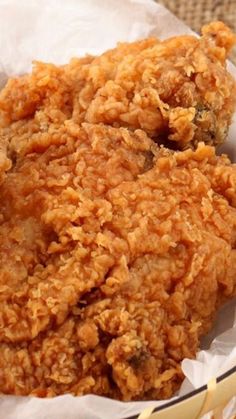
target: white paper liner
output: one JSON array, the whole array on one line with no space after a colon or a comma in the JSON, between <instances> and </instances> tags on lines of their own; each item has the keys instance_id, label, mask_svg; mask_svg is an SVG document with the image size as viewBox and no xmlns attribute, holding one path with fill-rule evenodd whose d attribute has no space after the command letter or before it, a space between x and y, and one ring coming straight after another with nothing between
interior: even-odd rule
<instances>
[{"instance_id":1,"label":"white paper liner","mask_svg":"<svg viewBox=\"0 0 236 419\"><path fill-rule=\"evenodd\" d=\"M118 41L132 41L150 36L156 36L161 39L181 34L189 34L193 33L186 25L161 6L150 0L32 0L0 0L0 87L3 86L8 76L19 75L31 70L31 60L38 60L60 64L66 63L74 56L81 56L87 53L98 54L109 48L114 47ZM133 402L125 403L91 395L80 397L74 397L67 395L51 399L5 396L0 397L0 419L119 419L140 413L144 409L149 406L159 406L164 404L168 401ZM186 377L179 392L179 396L183 395L208 383L211 378L219 376L236 365L236 319L235 313L236 301L229 304L220 311L215 327L209 335L201 342L204 348L215 338L209 350L200 351L197 355L196 360L184 360L182 366ZM228 153L234 162L236 159L236 114L235 119L230 129L227 143L222 147L222 151ZM224 410L224 419L230 419L236 412L236 396ZM228 68L236 78L236 68L231 63ZM211 417L205 414L204 418Z\"/></svg>"}]
</instances>

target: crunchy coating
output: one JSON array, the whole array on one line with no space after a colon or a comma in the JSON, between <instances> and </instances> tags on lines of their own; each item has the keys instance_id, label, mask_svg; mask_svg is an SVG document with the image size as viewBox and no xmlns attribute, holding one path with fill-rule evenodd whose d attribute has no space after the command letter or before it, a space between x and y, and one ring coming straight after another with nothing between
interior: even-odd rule
<instances>
[{"instance_id":1,"label":"crunchy coating","mask_svg":"<svg viewBox=\"0 0 236 419\"><path fill-rule=\"evenodd\" d=\"M21 121L12 126L8 136L17 136L24 139L24 131L21 118L25 118L31 129L37 130L40 118L40 131L52 123L59 124L71 117L75 122L103 123L117 127L123 126L133 130L141 128L156 141L177 149L184 149L190 146L196 146L199 141L217 145L225 140L235 105L236 89L235 81L226 69L226 57L235 40L235 35L221 22L214 22L202 28L202 37L186 36L179 36L161 42L155 38L132 43L122 44L98 57L87 57L80 59L73 59L68 65L61 67L40 63L36 63L31 74L18 79L11 79L0 94L0 124L7 126L13 121Z\"/></svg>"},{"instance_id":2,"label":"crunchy coating","mask_svg":"<svg viewBox=\"0 0 236 419\"><path fill-rule=\"evenodd\" d=\"M184 357L194 357L199 346L199 338L210 329L217 309L223 302L236 294L236 166L231 164L226 156L216 157L214 148L201 142L217 145L224 140L233 112L235 96L235 83L225 68L226 55L234 42L234 36L224 24L217 22L204 27L202 38L180 36L163 42L152 39L122 45L100 56L74 59L65 67L36 63L32 74L10 80L0 94L0 390L4 394L51 396L67 393L78 395L92 393L124 400L132 400L170 397L179 386L183 378L181 362ZM189 150L176 152L160 147L156 143L178 148Z\"/></svg>"},{"instance_id":3,"label":"crunchy coating","mask_svg":"<svg viewBox=\"0 0 236 419\"><path fill-rule=\"evenodd\" d=\"M126 129L86 124L81 127L73 121L67 121L58 128L52 124L42 133L25 132L26 141L22 142L12 168L7 174L0 188L1 203L0 248L0 391L7 394L51 396L67 393L78 395L92 393L124 400L132 400L170 397L183 379L180 364L184 357L194 357L198 348L200 336L209 330L218 306L236 292L236 255L235 251L236 229L236 167L225 157L216 157L214 148L200 143L196 151L173 152L159 147L140 129L132 133Z\"/></svg>"}]
</instances>

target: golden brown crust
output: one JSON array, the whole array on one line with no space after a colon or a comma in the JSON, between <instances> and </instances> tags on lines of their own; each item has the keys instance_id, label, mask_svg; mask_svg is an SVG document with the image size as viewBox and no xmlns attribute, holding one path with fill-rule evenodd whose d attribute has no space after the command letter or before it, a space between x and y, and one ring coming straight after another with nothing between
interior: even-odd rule
<instances>
[{"instance_id":1,"label":"golden brown crust","mask_svg":"<svg viewBox=\"0 0 236 419\"><path fill-rule=\"evenodd\" d=\"M0 392L7 394L49 396L70 393L77 395L92 393L124 400L132 400L170 397L181 383L183 376L180 365L183 357L194 357L199 346L199 339L211 327L217 307L236 294L235 268L236 264L236 168L225 156L217 157L213 147L203 144L200 140L216 144L223 140L232 115L235 84L225 69L226 53L234 40L231 33L222 23L214 23L203 29L203 38L179 37L162 42L150 39L131 44L123 44L97 58L91 57L75 60L63 68L37 62L31 75L10 81L0 94L0 287ZM152 137L160 142L176 144L180 149L194 145L198 149L176 152L158 146Z\"/></svg>"},{"instance_id":2,"label":"golden brown crust","mask_svg":"<svg viewBox=\"0 0 236 419\"><path fill-rule=\"evenodd\" d=\"M160 143L172 141L174 147L183 149L190 146L196 146L199 141L217 145L225 140L235 106L236 88L235 82L226 69L226 55L235 42L235 35L221 22L214 22L203 27L203 35L200 39L192 36L179 36L161 42L152 38L138 42L122 44L98 57L88 57L72 60L68 65L59 68L50 64L35 63L32 75L9 81L7 85L0 95L0 116L2 126L26 117L37 128L39 111L44 121L40 129L51 122L58 124L71 117L77 122L102 123L116 127L123 126L133 130L141 128ZM13 129L12 135L15 135L18 124Z\"/></svg>"},{"instance_id":3,"label":"golden brown crust","mask_svg":"<svg viewBox=\"0 0 236 419\"><path fill-rule=\"evenodd\" d=\"M0 188L1 199L0 254L1 263L0 280L1 301L0 362L0 392L25 395L51 396L70 392L76 395L92 393L128 400L169 397L177 388L183 378L179 362L185 357L194 357L199 344L199 337L210 328L217 306L235 293L236 174L236 168L224 157L216 157L213 148L201 144L195 152L189 150L177 153L158 148L141 130L131 133L127 129L85 124L81 127L71 121L57 129L51 125L48 131L29 137L16 162Z\"/></svg>"}]
</instances>

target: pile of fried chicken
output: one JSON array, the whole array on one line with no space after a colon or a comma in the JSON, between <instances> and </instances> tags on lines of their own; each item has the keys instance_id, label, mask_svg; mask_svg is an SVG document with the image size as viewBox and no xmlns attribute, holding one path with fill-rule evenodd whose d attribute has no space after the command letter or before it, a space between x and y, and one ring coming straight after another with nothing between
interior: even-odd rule
<instances>
[{"instance_id":1,"label":"pile of fried chicken","mask_svg":"<svg viewBox=\"0 0 236 419\"><path fill-rule=\"evenodd\" d=\"M60 67L51 64L35 63L32 74L9 80L0 93L0 284L0 392L5 394L51 396L69 393L76 395L92 393L122 400L140 400L168 398L177 390L183 379L181 362L185 357L194 358L199 347L200 338L211 329L218 306L236 295L236 167L225 154L217 157L215 147L225 141L234 110L236 98L236 83L226 68L226 57L236 38L222 22L214 22L202 28L202 37L181 36L162 41L151 39L120 45L98 57L87 56Z\"/></svg>"}]
</instances>

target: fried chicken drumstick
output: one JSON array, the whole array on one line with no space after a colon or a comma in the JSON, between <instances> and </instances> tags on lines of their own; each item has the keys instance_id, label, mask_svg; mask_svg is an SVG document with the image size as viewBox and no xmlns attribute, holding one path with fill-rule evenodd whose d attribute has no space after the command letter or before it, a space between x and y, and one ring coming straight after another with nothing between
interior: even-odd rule
<instances>
[{"instance_id":1,"label":"fried chicken drumstick","mask_svg":"<svg viewBox=\"0 0 236 419\"><path fill-rule=\"evenodd\" d=\"M226 55L233 43L233 35L222 23L214 23L204 28L202 38L178 37L162 42L153 39L130 44L123 44L97 58L91 57L75 60L63 67L37 63L31 75L9 81L0 94L0 349L0 392L4 394L52 396L68 393L79 395L91 393L123 400L169 398L179 386L183 378L181 362L184 357L195 357L201 337L211 328L217 308L236 293L236 168L226 156L216 156L214 147L203 143L218 144L224 140L233 110L235 83L224 67ZM159 145L173 144L184 151L175 151Z\"/></svg>"}]
</instances>

